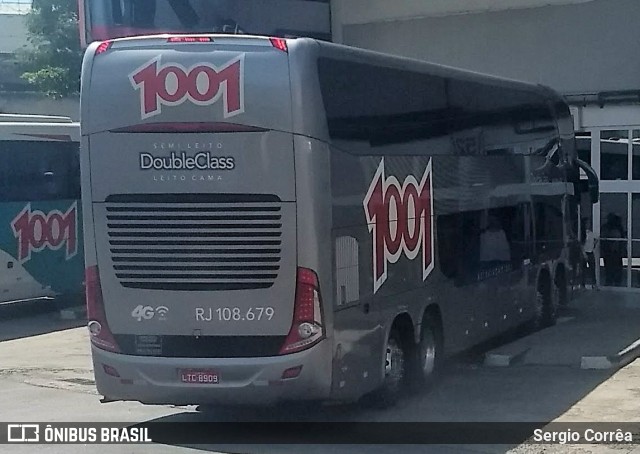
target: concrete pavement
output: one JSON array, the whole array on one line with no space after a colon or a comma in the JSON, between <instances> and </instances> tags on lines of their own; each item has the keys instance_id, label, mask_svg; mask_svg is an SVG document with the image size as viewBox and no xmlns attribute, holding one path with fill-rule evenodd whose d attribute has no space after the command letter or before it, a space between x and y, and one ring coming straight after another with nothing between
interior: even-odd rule
<instances>
[{"instance_id":1,"label":"concrete pavement","mask_svg":"<svg viewBox=\"0 0 640 454\"><path fill-rule=\"evenodd\" d=\"M87 329L83 321L70 321L58 320L55 314L41 314L35 317L14 319L11 323L3 323L0 338L10 339L0 343L0 377L6 377L32 385L79 391L96 395Z\"/></svg>"},{"instance_id":2,"label":"concrete pavement","mask_svg":"<svg viewBox=\"0 0 640 454\"><path fill-rule=\"evenodd\" d=\"M561 423L578 422L609 422L614 423L627 422L640 423L640 358L620 370L571 407L564 413L552 421ZM588 454L592 453L605 454L640 454L640 445L626 445L622 444L612 445L545 445L524 443L520 446L508 452L511 454L532 454L536 453L555 454Z\"/></svg>"},{"instance_id":3,"label":"concrete pavement","mask_svg":"<svg viewBox=\"0 0 640 454\"><path fill-rule=\"evenodd\" d=\"M567 308L561 308L558 324L487 352L484 364L497 366L520 365L564 366L588 369L616 369L635 359L640 353L640 307L640 294L605 291L589 291L571 302Z\"/></svg>"},{"instance_id":4,"label":"concrete pavement","mask_svg":"<svg viewBox=\"0 0 640 454\"><path fill-rule=\"evenodd\" d=\"M592 348L598 344L592 338L604 339L603 343L615 348L631 339L640 328L635 318L639 311L633 306L633 297L608 294L598 301L591 299L600 294L585 295L572 305L557 328L570 327L564 334L554 334L555 327L534 335L540 352L530 358L543 358L529 362L523 361L506 368L481 367L481 362L456 362L449 366L442 381L427 392L404 399L394 409L375 411L366 408L318 409L311 420L394 421L608 421L613 422L640 421L640 360L633 362L614 374L614 370L583 370L576 358L586 353L601 352ZM84 323L61 320L56 315L45 315L0 322L0 407L5 420L40 421L132 421L162 420L225 421L237 419L238 415L221 412L205 416L185 407L153 406L118 402L101 406L94 387L88 337ZM395 452L395 446L316 446L302 447L294 445L262 446L166 446L151 445L132 448L105 446L104 452L167 453L190 452L192 448L209 452L268 453L327 452ZM604 446L549 446L525 444L521 446L406 446L404 452L474 452L527 454L532 453L573 453L640 454L640 448L628 445ZM92 447L75 446L38 446L44 452L85 452ZM265 416L265 420L276 420L293 416L289 413L274 410ZM9 452L33 452L33 448L12 447ZM602 301L615 306L615 312L602 305ZM553 361L553 354L567 361ZM311 417L301 414L299 419Z\"/></svg>"}]
</instances>

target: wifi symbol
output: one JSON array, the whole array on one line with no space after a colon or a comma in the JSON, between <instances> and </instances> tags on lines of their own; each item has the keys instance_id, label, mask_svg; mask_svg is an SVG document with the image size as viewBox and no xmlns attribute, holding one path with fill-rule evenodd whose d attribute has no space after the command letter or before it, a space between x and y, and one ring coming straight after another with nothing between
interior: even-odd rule
<instances>
[{"instance_id":1,"label":"wifi symbol","mask_svg":"<svg viewBox=\"0 0 640 454\"><path fill-rule=\"evenodd\" d=\"M158 315L160 319L164 319L166 318L166 314L169 312L169 308L165 306L158 306L155 310L156 314Z\"/></svg>"}]
</instances>

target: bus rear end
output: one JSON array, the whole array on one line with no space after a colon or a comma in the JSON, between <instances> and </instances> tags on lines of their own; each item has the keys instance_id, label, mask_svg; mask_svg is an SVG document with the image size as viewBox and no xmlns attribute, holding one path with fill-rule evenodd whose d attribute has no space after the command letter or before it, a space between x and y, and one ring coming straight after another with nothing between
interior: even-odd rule
<instances>
[{"instance_id":1,"label":"bus rear end","mask_svg":"<svg viewBox=\"0 0 640 454\"><path fill-rule=\"evenodd\" d=\"M317 274L297 261L296 200L289 57L286 40L235 36L162 36L96 42L87 49L82 76L82 177L86 251L87 306L97 390L108 399L177 404L234 403L265 403L277 400L325 398L330 391L331 349L325 335Z\"/></svg>"}]
</instances>

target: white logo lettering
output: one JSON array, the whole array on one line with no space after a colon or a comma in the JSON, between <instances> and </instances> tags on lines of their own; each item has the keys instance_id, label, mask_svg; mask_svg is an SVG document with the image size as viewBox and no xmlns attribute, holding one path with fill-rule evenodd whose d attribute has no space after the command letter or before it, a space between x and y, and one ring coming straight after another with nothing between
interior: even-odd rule
<instances>
[{"instance_id":1,"label":"white logo lettering","mask_svg":"<svg viewBox=\"0 0 640 454\"><path fill-rule=\"evenodd\" d=\"M410 260L414 260L422 249L422 276L424 281L434 268L433 257L434 244L433 231L432 168L430 159L419 184L414 176L408 175L401 185L395 176L385 177L384 159L382 159L366 195L363 204L369 229L373 240L373 266L374 294L378 291L387 279L388 263L395 264L403 254Z\"/></svg>"},{"instance_id":2,"label":"white logo lettering","mask_svg":"<svg viewBox=\"0 0 640 454\"><path fill-rule=\"evenodd\" d=\"M186 68L179 64L169 64L159 65L159 57L154 58L137 69L129 76L130 81L134 88L140 90L140 96L141 118L145 119L160 114L162 105L177 106L188 100L194 104L201 106L210 105L222 98L224 106L224 118L231 117L244 112L244 54L218 67L210 63L197 63L190 68Z\"/></svg>"}]
</instances>

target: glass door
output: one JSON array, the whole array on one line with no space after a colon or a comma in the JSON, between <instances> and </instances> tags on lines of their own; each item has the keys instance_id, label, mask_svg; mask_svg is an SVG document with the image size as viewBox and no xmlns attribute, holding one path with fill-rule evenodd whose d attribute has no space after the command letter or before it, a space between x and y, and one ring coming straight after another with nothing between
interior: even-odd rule
<instances>
[{"instance_id":1,"label":"glass door","mask_svg":"<svg viewBox=\"0 0 640 454\"><path fill-rule=\"evenodd\" d=\"M587 132L577 134L578 151L583 160L587 155L587 147L591 148L591 163L601 179L601 201L594 207L593 218L594 233L599 240L597 249L599 266L595 268L601 286L617 288L640 288L640 129L594 129Z\"/></svg>"},{"instance_id":2,"label":"glass door","mask_svg":"<svg viewBox=\"0 0 640 454\"><path fill-rule=\"evenodd\" d=\"M629 193L609 193L601 194L600 209L600 220L601 218L599 247L600 265L600 284L609 287L627 287L628 277L625 270L628 266L628 231L626 227L628 223L628 201Z\"/></svg>"}]
</instances>

